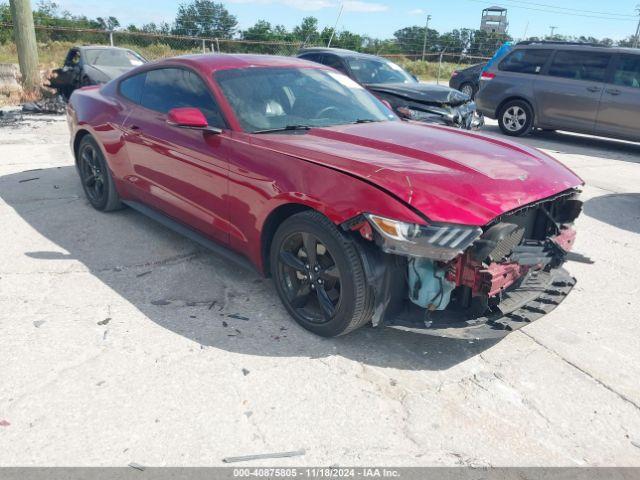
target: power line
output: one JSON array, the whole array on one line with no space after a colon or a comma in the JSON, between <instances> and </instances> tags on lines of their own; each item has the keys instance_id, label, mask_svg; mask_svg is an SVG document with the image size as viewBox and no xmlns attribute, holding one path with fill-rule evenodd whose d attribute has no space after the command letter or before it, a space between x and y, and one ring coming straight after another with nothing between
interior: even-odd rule
<instances>
[{"instance_id":1,"label":"power line","mask_svg":"<svg viewBox=\"0 0 640 480\"><path fill-rule=\"evenodd\" d=\"M546 9L521 6L517 5L514 5L509 8L522 9L532 11L536 11L540 12L581 17L598 19L612 21L621 21L626 22L635 21L633 17L625 18L606 17L598 15L594 15L577 13ZM486 4L485 0L466 0L474 2ZM508 1L514 1L512 0L505 0Z\"/></svg>"},{"instance_id":2,"label":"power line","mask_svg":"<svg viewBox=\"0 0 640 480\"><path fill-rule=\"evenodd\" d=\"M607 12L578 9L566 7L561 7L553 5L541 3L532 2L521 0L502 0L507 2L519 4L524 4L551 8L557 10L565 10L571 12L584 13L600 15L611 16L616 16L628 18L635 18L635 16L630 14L615 13Z\"/></svg>"}]
</instances>

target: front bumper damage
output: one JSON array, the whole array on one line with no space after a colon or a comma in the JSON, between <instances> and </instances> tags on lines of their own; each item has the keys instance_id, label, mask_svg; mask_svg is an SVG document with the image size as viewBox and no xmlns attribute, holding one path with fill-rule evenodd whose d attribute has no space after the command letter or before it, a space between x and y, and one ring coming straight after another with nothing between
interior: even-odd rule
<instances>
[{"instance_id":1,"label":"front bumper damage","mask_svg":"<svg viewBox=\"0 0 640 480\"><path fill-rule=\"evenodd\" d=\"M573 246L576 234L571 224L580 213L581 205L574 191L563 195L542 201L496 220L494 224L484 227L482 236L463 252L451 260L445 261L420 258L386 252L380 247L381 241L357 241L367 278L375 297L375 308L372 322L374 326L386 326L411 332L463 339L480 339L499 338L532 322L550 312L561 303L577 282L562 266L566 256ZM420 260L432 265L426 277L439 285L439 290L430 290L426 296L430 301L417 301L419 292L412 283L412 269ZM359 231L366 240L375 238L375 229L367 228L362 216L344 224L344 230Z\"/></svg>"},{"instance_id":2,"label":"front bumper damage","mask_svg":"<svg viewBox=\"0 0 640 480\"><path fill-rule=\"evenodd\" d=\"M406 119L416 121L428 123L436 123L468 130L476 130L484 126L485 122L483 115L477 111L475 103L472 100L464 104L456 106L448 105L444 104L440 105L433 105L421 103L411 102L401 106L396 109L400 116Z\"/></svg>"}]
</instances>

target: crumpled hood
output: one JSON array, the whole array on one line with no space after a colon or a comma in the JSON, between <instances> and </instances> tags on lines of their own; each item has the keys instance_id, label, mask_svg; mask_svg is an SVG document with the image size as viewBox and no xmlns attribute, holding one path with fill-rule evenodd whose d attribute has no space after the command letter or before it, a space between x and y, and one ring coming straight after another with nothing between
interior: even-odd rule
<instances>
[{"instance_id":1,"label":"crumpled hood","mask_svg":"<svg viewBox=\"0 0 640 480\"><path fill-rule=\"evenodd\" d=\"M482 226L504 213L581 185L582 180L558 161L538 150L500 139L447 127L408 122L395 121L312 129L305 134L272 134L252 136L255 144L344 172L374 184L394 195L421 212L432 221Z\"/></svg>"},{"instance_id":2,"label":"crumpled hood","mask_svg":"<svg viewBox=\"0 0 640 480\"><path fill-rule=\"evenodd\" d=\"M471 100L469 96L457 90L441 85L434 85L422 83L393 83L391 84L367 84L366 88L374 92L384 93L400 97L407 100L421 103L438 104L444 104L452 106L457 106L468 102Z\"/></svg>"},{"instance_id":3,"label":"crumpled hood","mask_svg":"<svg viewBox=\"0 0 640 480\"><path fill-rule=\"evenodd\" d=\"M133 66L129 67L113 67L107 66L85 65L85 70L88 75L93 79L99 82L107 82L114 79L123 74L136 67Z\"/></svg>"}]
</instances>

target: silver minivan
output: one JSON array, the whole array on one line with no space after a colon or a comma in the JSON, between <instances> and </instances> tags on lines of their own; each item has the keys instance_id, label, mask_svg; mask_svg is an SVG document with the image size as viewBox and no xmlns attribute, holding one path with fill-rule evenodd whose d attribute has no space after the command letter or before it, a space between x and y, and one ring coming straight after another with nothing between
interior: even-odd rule
<instances>
[{"instance_id":1,"label":"silver minivan","mask_svg":"<svg viewBox=\"0 0 640 480\"><path fill-rule=\"evenodd\" d=\"M556 42L521 42L482 74L476 101L478 110L489 118L498 119L501 130L507 135L518 136L528 133L532 128L547 130L563 130L635 141L640 141L640 49L615 48Z\"/></svg>"}]
</instances>

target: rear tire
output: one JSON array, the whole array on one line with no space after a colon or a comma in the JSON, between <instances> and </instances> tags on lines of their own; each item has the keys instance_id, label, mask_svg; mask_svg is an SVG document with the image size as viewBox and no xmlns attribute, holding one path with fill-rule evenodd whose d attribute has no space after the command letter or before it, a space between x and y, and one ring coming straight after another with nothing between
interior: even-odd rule
<instances>
[{"instance_id":1,"label":"rear tire","mask_svg":"<svg viewBox=\"0 0 640 480\"><path fill-rule=\"evenodd\" d=\"M498 114L498 118L499 126L503 133L510 136L521 136L530 132L533 126L534 113L531 107L527 102L520 100L512 100L503 105Z\"/></svg>"},{"instance_id":2,"label":"rear tire","mask_svg":"<svg viewBox=\"0 0 640 480\"><path fill-rule=\"evenodd\" d=\"M332 337L346 334L368 323L373 316L373 294L367 283L361 260L353 240L343 233L326 217L316 211L307 211L292 216L283 222L276 232L271 245L270 260L271 269L278 293L287 311L302 327L320 336Z\"/></svg>"},{"instance_id":3,"label":"rear tire","mask_svg":"<svg viewBox=\"0 0 640 480\"><path fill-rule=\"evenodd\" d=\"M82 139L78 148L77 155L77 164L80 177L85 194L91 205L97 210L106 212L121 209L123 206L115 187L114 181L107 163L95 139L89 135L85 135Z\"/></svg>"},{"instance_id":4,"label":"rear tire","mask_svg":"<svg viewBox=\"0 0 640 480\"><path fill-rule=\"evenodd\" d=\"M463 84L462 84L460 88L460 92L467 94L472 100L475 94L475 89L472 83L467 82Z\"/></svg>"}]
</instances>

